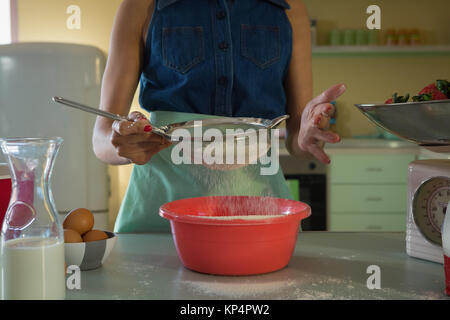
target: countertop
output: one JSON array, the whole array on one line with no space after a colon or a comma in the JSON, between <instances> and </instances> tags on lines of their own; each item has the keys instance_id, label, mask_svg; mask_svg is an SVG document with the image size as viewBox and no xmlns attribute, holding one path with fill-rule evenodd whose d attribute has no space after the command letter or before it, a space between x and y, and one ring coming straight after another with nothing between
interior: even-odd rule
<instances>
[{"instance_id":1,"label":"countertop","mask_svg":"<svg viewBox=\"0 0 450 320\"><path fill-rule=\"evenodd\" d=\"M351 148L369 148L398 149L409 148L416 149L420 148L415 144L404 140L395 140L372 138L343 138L340 143L332 144L326 144L326 148L332 149Z\"/></svg>"},{"instance_id":2,"label":"countertop","mask_svg":"<svg viewBox=\"0 0 450 320\"><path fill-rule=\"evenodd\" d=\"M418 154L420 151L420 147L410 142L401 140L375 139L360 139L355 138L351 139L342 139L341 143L333 144L325 144L325 152L331 155L336 154L348 154L352 153L365 154L379 153L388 154Z\"/></svg>"},{"instance_id":3,"label":"countertop","mask_svg":"<svg viewBox=\"0 0 450 320\"><path fill-rule=\"evenodd\" d=\"M355 233L301 232L298 238L294 254L288 266L281 270L264 275L231 277L202 274L184 268L177 255L171 234L119 234L117 244L103 266L95 270L81 271L81 290L67 290L67 299L270 299L445 299L444 288L444 274L442 265L409 257L405 252L405 233ZM366 283L369 276L366 269L371 265L380 266L381 280L381 289L368 289Z\"/></svg>"},{"instance_id":4,"label":"countertop","mask_svg":"<svg viewBox=\"0 0 450 320\"><path fill-rule=\"evenodd\" d=\"M330 155L337 154L380 154L378 153L387 154L419 154L423 148L420 147L413 143L402 140L395 140L372 138L346 138L341 140L341 142L334 144L325 144L325 152ZM280 156L287 156L289 154L285 146L284 140L280 140Z\"/></svg>"}]
</instances>

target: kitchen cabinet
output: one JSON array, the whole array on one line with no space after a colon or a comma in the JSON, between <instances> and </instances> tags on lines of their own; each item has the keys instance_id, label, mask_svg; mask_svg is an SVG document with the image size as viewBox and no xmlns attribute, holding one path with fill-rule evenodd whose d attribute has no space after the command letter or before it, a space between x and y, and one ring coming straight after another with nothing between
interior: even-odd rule
<instances>
[{"instance_id":1,"label":"kitchen cabinet","mask_svg":"<svg viewBox=\"0 0 450 320\"><path fill-rule=\"evenodd\" d=\"M331 186L331 201L333 211L337 213L351 213L362 212L366 213L377 212L389 213L390 212L402 212L406 210L406 201L402 201L406 195L406 191L405 184L398 184L392 185L388 184L382 185L371 184L367 185L351 184L347 185L343 184L335 184Z\"/></svg>"},{"instance_id":2,"label":"kitchen cabinet","mask_svg":"<svg viewBox=\"0 0 450 320\"><path fill-rule=\"evenodd\" d=\"M407 164L414 159L414 155L407 154L401 155L385 155L381 153L373 155L335 155L332 160L331 167L333 170L331 171L330 182L333 184L366 184L407 183Z\"/></svg>"},{"instance_id":3,"label":"kitchen cabinet","mask_svg":"<svg viewBox=\"0 0 450 320\"><path fill-rule=\"evenodd\" d=\"M417 149L413 148L403 148L408 146L400 143L383 146L380 142L363 141L359 146L350 141L344 142L341 148L336 146L329 152L331 160L327 175L327 187L328 193L327 202L327 230L335 231L404 231L406 224L407 182L408 174L407 169L410 162L416 159Z\"/></svg>"}]
</instances>

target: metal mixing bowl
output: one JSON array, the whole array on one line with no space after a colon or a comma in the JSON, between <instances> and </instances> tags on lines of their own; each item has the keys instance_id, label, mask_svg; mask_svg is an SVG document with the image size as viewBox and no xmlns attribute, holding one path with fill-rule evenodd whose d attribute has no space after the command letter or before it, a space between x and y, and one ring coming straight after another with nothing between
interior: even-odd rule
<instances>
[{"instance_id":1,"label":"metal mixing bowl","mask_svg":"<svg viewBox=\"0 0 450 320\"><path fill-rule=\"evenodd\" d=\"M356 107L369 119L377 125L397 136L423 146L441 146L450 145L450 100L435 100L437 101L414 102L391 104L356 104Z\"/></svg>"}]
</instances>

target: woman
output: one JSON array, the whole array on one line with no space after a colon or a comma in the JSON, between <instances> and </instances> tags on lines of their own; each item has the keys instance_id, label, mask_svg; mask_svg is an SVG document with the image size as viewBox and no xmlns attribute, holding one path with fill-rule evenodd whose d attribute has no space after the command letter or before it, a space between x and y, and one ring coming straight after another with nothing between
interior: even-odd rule
<instances>
[{"instance_id":1,"label":"woman","mask_svg":"<svg viewBox=\"0 0 450 320\"><path fill-rule=\"evenodd\" d=\"M140 78L140 105L151 113L149 122L139 111L131 113L128 121L113 121L103 118L97 118L93 138L94 150L98 158L111 165L135 164L128 188L115 225L115 232L138 232L168 230L167 222L158 217L158 206L176 199L210 195L267 195L289 198L290 194L281 171L273 176L260 176L257 165L228 171L217 171L194 165L174 165L170 159L170 142L151 132L150 122L155 126L195 119L204 119L212 116L255 117L270 119L287 113L291 116L287 123L288 136L286 146L292 155L309 152L322 162L330 163L322 148L324 142L335 143L340 140L339 136L326 130L330 114L334 112L331 102L345 91L344 85L334 86L312 100L311 50L309 20L306 10L301 1L267 0L234 1L230 0L124 0L118 10L112 33L109 57L104 76L101 95L101 108L116 114L127 115Z\"/></svg>"}]
</instances>

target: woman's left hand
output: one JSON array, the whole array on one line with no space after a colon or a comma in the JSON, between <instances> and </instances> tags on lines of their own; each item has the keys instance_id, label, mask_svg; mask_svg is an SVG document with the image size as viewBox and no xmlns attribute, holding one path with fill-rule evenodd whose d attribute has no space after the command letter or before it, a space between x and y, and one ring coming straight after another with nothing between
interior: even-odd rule
<instances>
[{"instance_id":1,"label":"woman's left hand","mask_svg":"<svg viewBox=\"0 0 450 320\"><path fill-rule=\"evenodd\" d=\"M340 141L340 137L335 133L328 131L330 117L334 112L334 107L330 102L336 99L344 93L346 89L345 85L339 84L328 89L308 103L302 113L300 128L297 141L300 149L310 153L323 163L329 164L330 160L324 151L323 148L324 143L336 143Z\"/></svg>"}]
</instances>

